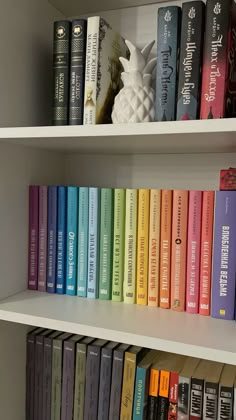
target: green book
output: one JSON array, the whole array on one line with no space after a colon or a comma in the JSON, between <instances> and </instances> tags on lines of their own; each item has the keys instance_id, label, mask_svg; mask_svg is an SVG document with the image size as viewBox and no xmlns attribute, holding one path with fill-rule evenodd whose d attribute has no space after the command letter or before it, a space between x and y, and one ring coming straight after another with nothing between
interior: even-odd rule
<instances>
[{"instance_id":1,"label":"green book","mask_svg":"<svg viewBox=\"0 0 236 420\"><path fill-rule=\"evenodd\" d=\"M123 301L123 289L124 267L124 242L125 220L125 189L114 189L114 227L113 250L113 261L112 284L112 300L120 302Z\"/></svg>"},{"instance_id":2,"label":"green book","mask_svg":"<svg viewBox=\"0 0 236 420\"><path fill-rule=\"evenodd\" d=\"M106 300L111 300L111 287L112 265L112 257L113 235L113 190L109 188L101 188L101 202L100 225L100 248L99 281L99 299Z\"/></svg>"}]
</instances>

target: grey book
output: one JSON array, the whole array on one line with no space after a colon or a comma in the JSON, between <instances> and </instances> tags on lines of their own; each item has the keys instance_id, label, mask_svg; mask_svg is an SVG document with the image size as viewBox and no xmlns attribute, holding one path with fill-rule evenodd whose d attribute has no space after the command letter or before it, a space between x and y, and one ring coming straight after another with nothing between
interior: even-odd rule
<instances>
[{"instance_id":1,"label":"grey book","mask_svg":"<svg viewBox=\"0 0 236 420\"><path fill-rule=\"evenodd\" d=\"M125 353L130 346L126 344L121 344L118 348L114 350L113 357L112 375L111 384L110 402L109 407L109 420L119 420L120 416L121 394L122 390L123 376L124 361Z\"/></svg>"},{"instance_id":2,"label":"grey book","mask_svg":"<svg viewBox=\"0 0 236 420\"><path fill-rule=\"evenodd\" d=\"M208 367L205 372L204 398L203 409L203 416L204 420L212 419L213 420L217 420L218 409L218 405L219 383L224 364L210 361L208 363Z\"/></svg>"}]
</instances>

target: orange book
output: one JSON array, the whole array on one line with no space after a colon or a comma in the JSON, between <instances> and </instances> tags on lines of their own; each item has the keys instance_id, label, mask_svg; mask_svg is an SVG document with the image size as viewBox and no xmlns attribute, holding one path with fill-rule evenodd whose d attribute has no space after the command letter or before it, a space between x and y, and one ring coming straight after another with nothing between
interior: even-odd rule
<instances>
[{"instance_id":1,"label":"orange book","mask_svg":"<svg viewBox=\"0 0 236 420\"><path fill-rule=\"evenodd\" d=\"M172 221L172 190L163 190L161 200L161 222L160 245L160 308L170 309L170 301L171 267L171 243Z\"/></svg>"},{"instance_id":2,"label":"orange book","mask_svg":"<svg viewBox=\"0 0 236 420\"><path fill-rule=\"evenodd\" d=\"M161 195L161 190L152 189L150 192L150 211L149 234L149 258L148 281L148 306L158 307L159 278L159 256L160 234L160 217Z\"/></svg>"},{"instance_id":3,"label":"orange book","mask_svg":"<svg viewBox=\"0 0 236 420\"><path fill-rule=\"evenodd\" d=\"M148 253L149 225L149 209L150 205L149 201L150 191L147 189L140 189L138 195L138 220L137 243L137 272L137 304L147 305L148 301Z\"/></svg>"},{"instance_id":4,"label":"orange book","mask_svg":"<svg viewBox=\"0 0 236 420\"><path fill-rule=\"evenodd\" d=\"M185 311L185 302L186 298L185 294L186 288L186 269L187 247L187 235L188 213L188 191L178 190L173 190L173 201L172 224L172 246L171 269L171 309L178 311Z\"/></svg>"}]
</instances>

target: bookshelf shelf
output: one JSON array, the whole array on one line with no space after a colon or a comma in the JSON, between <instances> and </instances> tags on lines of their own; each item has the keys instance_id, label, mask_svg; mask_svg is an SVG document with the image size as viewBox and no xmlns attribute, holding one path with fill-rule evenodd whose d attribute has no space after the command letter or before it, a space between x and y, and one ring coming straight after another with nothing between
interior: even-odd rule
<instances>
[{"instance_id":1,"label":"bookshelf shelf","mask_svg":"<svg viewBox=\"0 0 236 420\"><path fill-rule=\"evenodd\" d=\"M199 316L192 316L185 313L176 313L158 309L105 301L82 299L75 297L52 295L31 291L26 291L15 295L0 302L0 319L17 323L38 326L87 335L127 343L203 358L227 363L236 364L236 341L235 336L236 326L235 322L227 322Z\"/></svg>"}]
</instances>

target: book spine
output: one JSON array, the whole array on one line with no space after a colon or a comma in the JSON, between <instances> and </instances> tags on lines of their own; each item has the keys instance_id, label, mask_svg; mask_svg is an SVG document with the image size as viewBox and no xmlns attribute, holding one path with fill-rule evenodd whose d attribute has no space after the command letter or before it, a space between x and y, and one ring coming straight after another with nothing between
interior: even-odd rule
<instances>
[{"instance_id":1,"label":"book spine","mask_svg":"<svg viewBox=\"0 0 236 420\"><path fill-rule=\"evenodd\" d=\"M38 224L39 210L39 186L30 186L29 189L29 242L28 265L28 288L33 290L37 290L38 284L38 244L39 228Z\"/></svg>"},{"instance_id":2,"label":"book spine","mask_svg":"<svg viewBox=\"0 0 236 420\"><path fill-rule=\"evenodd\" d=\"M157 419L160 420L165 420L168 418L169 404L169 390L170 376L170 372L169 372L162 370L160 376L159 392L158 405L158 412Z\"/></svg>"},{"instance_id":3,"label":"book spine","mask_svg":"<svg viewBox=\"0 0 236 420\"><path fill-rule=\"evenodd\" d=\"M110 300L112 291L111 290L112 286L111 282L112 274L112 258L113 250L112 252L113 238L113 189L103 188L101 190L101 205L100 228L100 252L99 275L99 299L106 300Z\"/></svg>"},{"instance_id":4,"label":"book spine","mask_svg":"<svg viewBox=\"0 0 236 420\"><path fill-rule=\"evenodd\" d=\"M66 187L58 187L58 210L57 241L57 251L56 274L56 292L59 294L65 294L66 272L66 224L67 216L66 212L67 204L67 194Z\"/></svg>"},{"instance_id":5,"label":"book spine","mask_svg":"<svg viewBox=\"0 0 236 420\"><path fill-rule=\"evenodd\" d=\"M171 372L170 375L169 395L169 399L168 416L168 420L177 420L177 416L178 396L178 390L179 378L179 374L175 372Z\"/></svg>"},{"instance_id":6,"label":"book spine","mask_svg":"<svg viewBox=\"0 0 236 420\"><path fill-rule=\"evenodd\" d=\"M183 4L182 11L182 20L181 37L179 71L178 92L177 113L177 120L196 120L199 116L199 108L201 84L201 75L202 55L204 31L205 4L200 1L191 1L191 2Z\"/></svg>"},{"instance_id":7,"label":"book spine","mask_svg":"<svg viewBox=\"0 0 236 420\"><path fill-rule=\"evenodd\" d=\"M46 292L46 287L47 265L47 186L40 186L39 189L39 230L38 261L38 290Z\"/></svg>"},{"instance_id":8,"label":"book spine","mask_svg":"<svg viewBox=\"0 0 236 420\"><path fill-rule=\"evenodd\" d=\"M228 77L228 50L229 38L228 34L230 26L231 0L208 0L206 8L205 40L204 43L203 67L202 80L201 106L200 119L224 118L225 112L226 81Z\"/></svg>"},{"instance_id":9,"label":"book spine","mask_svg":"<svg viewBox=\"0 0 236 420\"><path fill-rule=\"evenodd\" d=\"M161 223L160 246L160 307L166 309L170 309L170 298L171 276L171 237L172 233L171 229L172 225L172 199L173 193L169 190L163 190L161 200Z\"/></svg>"},{"instance_id":10,"label":"book spine","mask_svg":"<svg viewBox=\"0 0 236 420\"><path fill-rule=\"evenodd\" d=\"M86 366L86 359L87 347L86 345L82 343L78 343L77 346L76 357L75 380L74 403L74 415L73 420L83 420L84 418L84 408L85 388Z\"/></svg>"},{"instance_id":11,"label":"book spine","mask_svg":"<svg viewBox=\"0 0 236 420\"><path fill-rule=\"evenodd\" d=\"M230 320L234 320L235 310L235 272L236 234L235 213L236 215L236 191L232 191L228 192L216 192L215 209L214 237L213 254L212 292L212 302L211 315L215 318L220 318Z\"/></svg>"},{"instance_id":12,"label":"book spine","mask_svg":"<svg viewBox=\"0 0 236 420\"><path fill-rule=\"evenodd\" d=\"M171 308L177 311L185 311L185 297L186 275L186 268L187 246L187 226L188 204L188 192L186 191L175 190L173 193L173 211L172 234L172 247L171 270Z\"/></svg>"},{"instance_id":13,"label":"book spine","mask_svg":"<svg viewBox=\"0 0 236 420\"><path fill-rule=\"evenodd\" d=\"M233 415L234 397L234 387L220 386L219 395L218 416L218 420L225 419L234 419Z\"/></svg>"},{"instance_id":14,"label":"book spine","mask_svg":"<svg viewBox=\"0 0 236 420\"><path fill-rule=\"evenodd\" d=\"M188 228L187 258L187 274L186 297L187 300L186 305L186 310L188 313L197 314L199 307L199 298L200 264L200 256L201 234L202 205L202 191L190 191L189 195Z\"/></svg>"},{"instance_id":15,"label":"book spine","mask_svg":"<svg viewBox=\"0 0 236 420\"><path fill-rule=\"evenodd\" d=\"M191 378L189 378L179 377L178 399L178 413L177 418L179 418L182 420L189 420L190 404L191 383Z\"/></svg>"},{"instance_id":16,"label":"book spine","mask_svg":"<svg viewBox=\"0 0 236 420\"><path fill-rule=\"evenodd\" d=\"M34 395L35 383L34 379L35 367L35 337L30 335L28 335L27 340L27 359L26 370L27 374L26 391L26 420L30 420L34 418Z\"/></svg>"},{"instance_id":17,"label":"book spine","mask_svg":"<svg viewBox=\"0 0 236 420\"><path fill-rule=\"evenodd\" d=\"M87 26L87 21L83 19L72 20L71 37L71 54L70 77L70 91L69 114L69 125L83 125L83 113L84 91L85 59L86 61L86 48Z\"/></svg>"},{"instance_id":18,"label":"book spine","mask_svg":"<svg viewBox=\"0 0 236 420\"><path fill-rule=\"evenodd\" d=\"M127 303L134 304L136 300L136 251L137 229L137 190L133 189L126 189L126 198L125 221L124 260L124 302Z\"/></svg>"},{"instance_id":19,"label":"book spine","mask_svg":"<svg viewBox=\"0 0 236 420\"><path fill-rule=\"evenodd\" d=\"M149 247L148 280L148 305L150 306L157 307L159 299L159 263L160 241L160 227L161 195L161 191L152 189L150 192L150 219L149 230Z\"/></svg>"},{"instance_id":20,"label":"book spine","mask_svg":"<svg viewBox=\"0 0 236 420\"><path fill-rule=\"evenodd\" d=\"M203 191L202 216L201 244L200 265L200 295L199 310L199 314L203 315L208 316L210 315L211 293L211 285L212 263L212 253L213 231L214 207L214 191Z\"/></svg>"},{"instance_id":21,"label":"book spine","mask_svg":"<svg viewBox=\"0 0 236 420\"><path fill-rule=\"evenodd\" d=\"M203 411L203 404L204 384L204 380L193 378L192 379L191 384L191 388L190 415L190 420L202 419Z\"/></svg>"},{"instance_id":22,"label":"book spine","mask_svg":"<svg viewBox=\"0 0 236 420\"><path fill-rule=\"evenodd\" d=\"M218 398L219 386L218 384L205 382L204 393L203 414L203 416L204 420L210 420L208 419L217 420L218 408Z\"/></svg>"},{"instance_id":23,"label":"book spine","mask_svg":"<svg viewBox=\"0 0 236 420\"><path fill-rule=\"evenodd\" d=\"M98 223L100 216L100 190L97 188L89 188L89 225L88 248L88 269L87 292L87 297L96 299L98 296L98 273L99 251L99 228Z\"/></svg>"},{"instance_id":24,"label":"book spine","mask_svg":"<svg viewBox=\"0 0 236 420\"><path fill-rule=\"evenodd\" d=\"M229 33L230 41L230 45L228 58L229 62L229 67L227 84L226 109L226 117L236 118L236 115L236 61L235 56L236 58L236 38L235 34L236 22L236 3L233 1L231 5L231 25Z\"/></svg>"},{"instance_id":25,"label":"book spine","mask_svg":"<svg viewBox=\"0 0 236 420\"><path fill-rule=\"evenodd\" d=\"M53 340L52 359L52 377L51 400L51 420L59 420L61 415L61 396L62 374L62 347L63 343L59 340Z\"/></svg>"},{"instance_id":26,"label":"book spine","mask_svg":"<svg viewBox=\"0 0 236 420\"><path fill-rule=\"evenodd\" d=\"M35 353L35 379L34 406L34 420L41 420L42 418L42 413L43 393L43 363L44 351L43 346L44 338L41 336L36 336Z\"/></svg>"},{"instance_id":27,"label":"book spine","mask_svg":"<svg viewBox=\"0 0 236 420\"><path fill-rule=\"evenodd\" d=\"M57 187L50 186L48 189L48 224L47 259L47 292L51 293L55 293L56 289L56 260L57 238Z\"/></svg>"},{"instance_id":28,"label":"book spine","mask_svg":"<svg viewBox=\"0 0 236 420\"><path fill-rule=\"evenodd\" d=\"M176 118L176 105L177 83L177 67L179 44L180 32L181 8L174 6L164 7L158 9L158 28L157 59L156 91L156 117L157 121L174 121Z\"/></svg>"},{"instance_id":29,"label":"book spine","mask_svg":"<svg viewBox=\"0 0 236 420\"><path fill-rule=\"evenodd\" d=\"M110 400L109 416L109 420L119 420L120 416L121 395L122 391L123 374L124 360L124 352L116 350L114 350L113 358L112 373L111 387Z\"/></svg>"},{"instance_id":30,"label":"book spine","mask_svg":"<svg viewBox=\"0 0 236 420\"><path fill-rule=\"evenodd\" d=\"M120 420L125 420L132 419L133 405L134 388L136 369L136 355L132 353L128 352L126 352L125 357L124 367L123 380L122 393L120 413Z\"/></svg>"},{"instance_id":31,"label":"book spine","mask_svg":"<svg viewBox=\"0 0 236 420\"><path fill-rule=\"evenodd\" d=\"M123 301L123 287L124 265L124 242L125 220L125 189L114 189L114 228L113 251L113 262L112 285L112 300L119 302Z\"/></svg>"},{"instance_id":32,"label":"book spine","mask_svg":"<svg viewBox=\"0 0 236 420\"><path fill-rule=\"evenodd\" d=\"M77 272L77 295L81 297L87 297L87 286L88 264L88 224L89 202L89 189L86 187L79 187L79 200L78 223L78 255L77 259L78 263Z\"/></svg>"},{"instance_id":33,"label":"book spine","mask_svg":"<svg viewBox=\"0 0 236 420\"><path fill-rule=\"evenodd\" d=\"M44 347L43 368L43 405L42 403L43 410L43 414L42 418L45 419L49 419L51 415L51 395L52 373L52 339L48 337L44 337Z\"/></svg>"},{"instance_id":34,"label":"book spine","mask_svg":"<svg viewBox=\"0 0 236 420\"><path fill-rule=\"evenodd\" d=\"M146 420L147 412L147 397L148 389L147 384L149 385L150 372L150 368L142 368L138 366L136 370L135 388L134 395L133 417L133 420L141 420L145 418Z\"/></svg>"},{"instance_id":35,"label":"book spine","mask_svg":"<svg viewBox=\"0 0 236 420\"><path fill-rule=\"evenodd\" d=\"M66 420L73 420L73 404L74 382L75 374L74 370L75 362L75 343L73 342L66 341L64 344L63 361L62 394L61 415L61 419Z\"/></svg>"},{"instance_id":36,"label":"book spine","mask_svg":"<svg viewBox=\"0 0 236 420\"><path fill-rule=\"evenodd\" d=\"M98 399L99 386L100 368L100 364L101 350L99 347L90 345L92 346L88 346L87 362L86 367L86 377L85 394L84 415L84 419L97 419Z\"/></svg>"},{"instance_id":37,"label":"book spine","mask_svg":"<svg viewBox=\"0 0 236 420\"><path fill-rule=\"evenodd\" d=\"M99 46L100 24L100 17L89 17L87 23L87 32L86 55L85 80L84 103L84 113L83 122L85 125L90 124L96 124L96 119L97 83L98 64Z\"/></svg>"},{"instance_id":38,"label":"book spine","mask_svg":"<svg viewBox=\"0 0 236 420\"><path fill-rule=\"evenodd\" d=\"M137 243L137 300L137 304L143 305L147 305L148 301L148 257L149 228L150 202L150 191L146 189L140 189L138 195L138 220Z\"/></svg>"},{"instance_id":39,"label":"book spine","mask_svg":"<svg viewBox=\"0 0 236 420\"><path fill-rule=\"evenodd\" d=\"M78 187L68 187L67 190L67 243L67 253L66 276L66 294L71 295L75 295L77 290L77 251L78 229Z\"/></svg>"},{"instance_id":40,"label":"book spine","mask_svg":"<svg viewBox=\"0 0 236 420\"><path fill-rule=\"evenodd\" d=\"M155 420L157 419L158 409L158 403L159 385L160 371L156 369L151 369L150 376L149 394L148 401L148 419L151 420Z\"/></svg>"},{"instance_id":41,"label":"book spine","mask_svg":"<svg viewBox=\"0 0 236 420\"><path fill-rule=\"evenodd\" d=\"M68 125L68 113L69 91L69 74L70 52L70 42L71 22L64 20L62 21L58 21L54 23L54 32L53 55L53 79L54 83L53 96L53 116L52 121L53 125Z\"/></svg>"},{"instance_id":42,"label":"book spine","mask_svg":"<svg viewBox=\"0 0 236 420\"><path fill-rule=\"evenodd\" d=\"M99 390L99 394L98 411L97 420L108 420L109 416L109 411L110 389L111 385L112 363L112 351L113 350L104 348L102 349L101 360L100 379Z\"/></svg>"}]
</instances>

